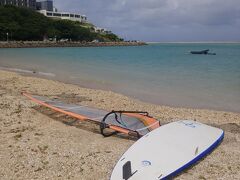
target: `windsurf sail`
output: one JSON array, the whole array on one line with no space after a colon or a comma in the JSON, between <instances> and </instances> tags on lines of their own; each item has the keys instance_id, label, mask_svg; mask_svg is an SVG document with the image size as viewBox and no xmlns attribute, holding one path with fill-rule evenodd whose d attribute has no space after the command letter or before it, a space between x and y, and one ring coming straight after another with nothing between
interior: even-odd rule
<instances>
[{"instance_id":1,"label":"windsurf sail","mask_svg":"<svg viewBox=\"0 0 240 180\"><path fill-rule=\"evenodd\" d=\"M110 112L103 110L82 105L71 104L60 101L56 99L52 99L45 97L37 95L33 95L26 93L21 93L26 97L42 106L49 108L57 112L76 118L81 121L91 121L100 125L100 131L103 136L107 137L118 133L122 133L131 136L138 137L138 138L146 134L160 126L160 121L150 116L149 116L148 112L136 111L112 111Z\"/></svg>"}]
</instances>

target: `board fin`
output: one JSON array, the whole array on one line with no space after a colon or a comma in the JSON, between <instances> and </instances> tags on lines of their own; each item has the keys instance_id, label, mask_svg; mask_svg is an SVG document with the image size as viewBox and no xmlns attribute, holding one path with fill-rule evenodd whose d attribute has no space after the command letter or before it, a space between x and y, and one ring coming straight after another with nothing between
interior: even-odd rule
<instances>
[{"instance_id":1,"label":"board fin","mask_svg":"<svg viewBox=\"0 0 240 180\"><path fill-rule=\"evenodd\" d=\"M136 171L132 173L131 165L131 161L127 161L123 166L123 179L126 180L127 180L134 175L137 171L136 169Z\"/></svg>"}]
</instances>

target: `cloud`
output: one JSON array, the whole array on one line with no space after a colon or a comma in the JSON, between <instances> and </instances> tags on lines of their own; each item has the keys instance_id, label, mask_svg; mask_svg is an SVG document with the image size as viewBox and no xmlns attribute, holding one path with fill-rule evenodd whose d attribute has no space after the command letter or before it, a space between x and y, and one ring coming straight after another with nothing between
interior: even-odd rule
<instances>
[{"instance_id":1,"label":"cloud","mask_svg":"<svg viewBox=\"0 0 240 180\"><path fill-rule=\"evenodd\" d=\"M99 26L105 27L126 38L149 40L162 40L166 41L179 40L240 40L240 0L179 0L71 0L67 1L61 0L55 0L55 5L61 10L65 11L78 12L87 15L90 21Z\"/></svg>"}]
</instances>

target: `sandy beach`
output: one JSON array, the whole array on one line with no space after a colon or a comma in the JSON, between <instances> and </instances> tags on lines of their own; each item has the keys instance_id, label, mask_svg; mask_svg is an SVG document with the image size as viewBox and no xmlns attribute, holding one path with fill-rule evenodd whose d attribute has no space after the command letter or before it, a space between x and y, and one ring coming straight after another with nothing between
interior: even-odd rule
<instances>
[{"instance_id":1,"label":"sandy beach","mask_svg":"<svg viewBox=\"0 0 240 180\"><path fill-rule=\"evenodd\" d=\"M109 179L112 170L115 164L123 153L134 143L134 140L125 139L117 136L105 138L99 133L99 127L85 122L80 122L47 109L40 107L20 94L24 91L35 94L51 97L56 96L67 102L78 103L102 109L109 111L114 110L142 110L147 111L153 116L159 119L162 125L179 119L193 119L217 127L222 128L225 132L225 137L221 145L202 161L180 174L176 179L240 179L240 114L228 112L197 109L174 108L150 104L118 94L108 91L89 89L84 88L74 85L61 83L56 81L26 76L12 72L0 71L0 179L4 180L15 179L72 179L93 180L97 179L102 180Z\"/></svg>"}]
</instances>

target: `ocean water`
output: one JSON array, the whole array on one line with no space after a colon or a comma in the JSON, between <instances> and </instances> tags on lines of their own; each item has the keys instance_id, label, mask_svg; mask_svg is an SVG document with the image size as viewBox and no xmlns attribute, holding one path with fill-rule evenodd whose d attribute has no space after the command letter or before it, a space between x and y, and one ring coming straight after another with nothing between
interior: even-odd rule
<instances>
[{"instance_id":1,"label":"ocean water","mask_svg":"<svg viewBox=\"0 0 240 180\"><path fill-rule=\"evenodd\" d=\"M157 104L178 107L184 107L199 108L240 112L240 44L238 43L173 43L159 43L146 46L130 47L102 47L80 48L66 48L12 49L0 49L0 67L9 68L16 71L27 73L34 71L40 76L80 85L85 87L109 90L120 93L145 101ZM209 49L218 55L193 55L189 54L189 50L201 50L204 49Z\"/></svg>"}]
</instances>

